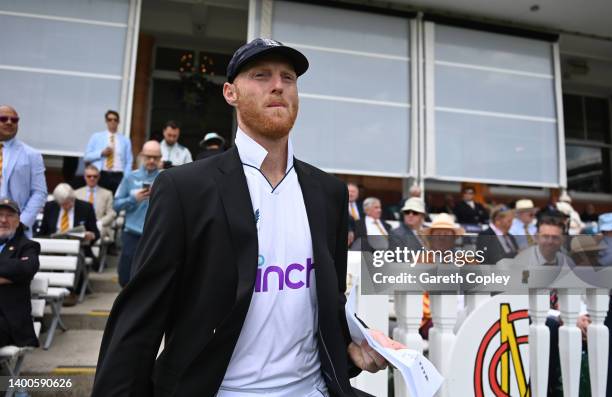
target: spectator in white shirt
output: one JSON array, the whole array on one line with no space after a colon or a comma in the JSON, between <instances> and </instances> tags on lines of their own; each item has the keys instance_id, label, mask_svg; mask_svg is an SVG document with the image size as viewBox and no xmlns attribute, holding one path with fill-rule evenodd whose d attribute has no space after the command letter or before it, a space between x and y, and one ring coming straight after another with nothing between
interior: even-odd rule
<instances>
[{"instance_id":1,"label":"spectator in white shirt","mask_svg":"<svg viewBox=\"0 0 612 397\"><path fill-rule=\"evenodd\" d=\"M180 136L180 128L175 121L170 120L165 125L163 131L163 139L161 143L162 160L164 164L164 168L169 168L174 166L178 166L189 163L193 161L190 150L178 143L178 140Z\"/></svg>"}]
</instances>

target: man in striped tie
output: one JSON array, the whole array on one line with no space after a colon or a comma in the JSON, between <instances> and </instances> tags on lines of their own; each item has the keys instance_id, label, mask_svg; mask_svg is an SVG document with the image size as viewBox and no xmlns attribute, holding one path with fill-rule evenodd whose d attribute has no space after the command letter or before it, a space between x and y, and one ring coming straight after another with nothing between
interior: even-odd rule
<instances>
[{"instance_id":1,"label":"man in striped tie","mask_svg":"<svg viewBox=\"0 0 612 397\"><path fill-rule=\"evenodd\" d=\"M71 186L65 183L59 183L53 192L54 200L46 203L43 212L43 218L38 235L44 236L59 233L66 233L71 229L78 226L84 226L85 230L85 240L91 242L95 241L99 238L100 234L96 224L96 217L92 205L86 201L77 199L74 191Z\"/></svg>"},{"instance_id":2,"label":"man in striped tie","mask_svg":"<svg viewBox=\"0 0 612 397\"><path fill-rule=\"evenodd\" d=\"M91 244L101 236L97 227L95 213L91 204L86 201L76 199L75 193L71 186L65 183L59 183L53 192L54 200L46 203L43 212L43 217L38 235L43 236L59 233L67 233L72 229L82 225L85 229L84 241ZM77 300L77 296L74 292L64 300L64 306L73 306ZM90 245L85 245L85 255L94 258ZM80 280L75 289L80 291Z\"/></svg>"}]
</instances>

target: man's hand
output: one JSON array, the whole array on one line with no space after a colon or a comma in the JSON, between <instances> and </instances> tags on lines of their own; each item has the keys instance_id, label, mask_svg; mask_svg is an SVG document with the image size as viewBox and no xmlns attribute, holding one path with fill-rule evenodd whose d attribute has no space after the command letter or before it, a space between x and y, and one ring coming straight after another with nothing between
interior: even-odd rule
<instances>
[{"instance_id":1,"label":"man's hand","mask_svg":"<svg viewBox=\"0 0 612 397\"><path fill-rule=\"evenodd\" d=\"M136 198L137 202L140 202L146 199L150 196L150 189L141 189L137 191L135 195L135 200Z\"/></svg>"},{"instance_id":2,"label":"man's hand","mask_svg":"<svg viewBox=\"0 0 612 397\"><path fill-rule=\"evenodd\" d=\"M85 240L88 241L93 241L95 239L95 235L94 233L90 231L86 231L84 237Z\"/></svg>"},{"instance_id":3,"label":"man's hand","mask_svg":"<svg viewBox=\"0 0 612 397\"><path fill-rule=\"evenodd\" d=\"M113 148L109 146L102 150L101 155L106 157L113 153Z\"/></svg>"},{"instance_id":4,"label":"man's hand","mask_svg":"<svg viewBox=\"0 0 612 397\"><path fill-rule=\"evenodd\" d=\"M12 281L6 278L0 277L0 285L11 284L12 284Z\"/></svg>"},{"instance_id":5,"label":"man's hand","mask_svg":"<svg viewBox=\"0 0 612 397\"><path fill-rule=\"evenodd\" d=\"M388 364L386 360L377 352L364 340L360 346L353 342L352 341L348 347L349 355L354 364L361 369L373 373L386 368ZM395 350L404 349L407 347L406 346L386 336L382 331L374 330L368 330L371 336L384 347L390 348Z\"/></svg>"}]
</instances>

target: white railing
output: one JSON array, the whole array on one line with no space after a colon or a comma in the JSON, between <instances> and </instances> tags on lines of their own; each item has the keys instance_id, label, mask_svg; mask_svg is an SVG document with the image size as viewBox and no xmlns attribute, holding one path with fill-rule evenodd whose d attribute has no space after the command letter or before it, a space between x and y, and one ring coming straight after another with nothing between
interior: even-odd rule
<instances>
[{"instance_id":1,"label":"white railing","mask_svg":"<svg viewBox=\"0 0 612 397\"><path fill-rule=\"evenodd\" d=\"M592 322L587 329L589 375L592 396L605 397L608 369L609 330L604 324L609 308L609 290L593 288L574 288L577 284L571 273L562 282L551 285L558 291L560 316L564 324L559 328L559 347L563 392L566 397L578 397L582 355L582 334L576 323L581 310L581 300L584 304ZM492 297L485 295L466 295L464 312L458 311L456 295L430 295L430 305L434 327L429 332L429 343L424 342L418 332L422 316L422 296L418 294L407 294L395 293L393 304L398 327L393 331L393 338L405 344L410 348L422 351L428 345L427 356L447 380L437 395L443 397L473 395L473 390L460 390L452 387L454 378L465 368L450 368L450 362L457 363L455 344L466 342L456 339L457 332L469 322L470 315L479 316L479 312ZM523 359L526 383L530 388L530 396L547 396L550 353L550 332L545 323L549 313L551 288L529 289L528 299L522 297L531 322L527 329L529 353ZM400 375L396 372L394 385L396 397L408 397ZM359 252L349 254L349 262L361 261ZM371 307L370 312L361 313L366 322L377 308ZM473 365L473 359L466 356L464 360L466 368ZM474 338L483 337L484 329L474 331ZM353 273L359 273L353 269L360 265L352 263ZM489 392L482 395L494 395ZM604 272L612 272L611 268Z\"/></svg>"}]
</instances>

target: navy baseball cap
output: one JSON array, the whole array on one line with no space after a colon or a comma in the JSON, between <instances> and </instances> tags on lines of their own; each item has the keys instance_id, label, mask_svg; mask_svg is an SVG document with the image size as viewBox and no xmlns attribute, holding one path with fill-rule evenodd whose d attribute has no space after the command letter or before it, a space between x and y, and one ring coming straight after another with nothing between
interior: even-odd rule
<instances>
[{"instance_id":1,"label":"navy baseball cap","mask_svg":"<svg viewBox=\"0 0 612 397\"><path fill-rule=\"evenodd\" d=\"M264 38L257 38L240 47L233 55L227 67L227 76L228 82L232 83L241 70L244 65L264 55L271 54L278 54L288 59L293 66L297 76L301 76L308 68L309 64L307 59L302 53L275 40Z\"/></svg>"},{"instance_id":2,"label":"navy baseball cap","mask_svg":"<svg viewBox=\"0 0 612 397\"><path fill-rule=\"evenodd\" d=\"M21 212L19 206L15 201L7 197L2 197L4 198L0 198L0 208L3 207L8 208L17 213L18 214L22 213Z\"/></svg>"}]
</instances>

